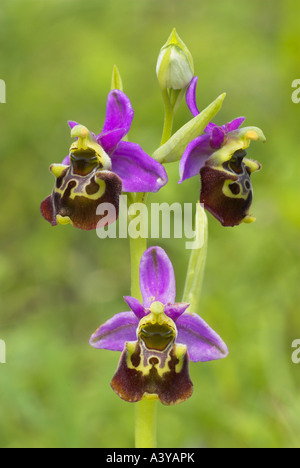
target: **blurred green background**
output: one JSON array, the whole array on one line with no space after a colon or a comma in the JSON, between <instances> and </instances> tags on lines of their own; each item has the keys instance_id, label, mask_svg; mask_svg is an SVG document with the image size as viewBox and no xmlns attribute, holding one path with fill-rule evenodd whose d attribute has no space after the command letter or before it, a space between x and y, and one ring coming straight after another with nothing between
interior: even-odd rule
<instances>
[{"instance_id":1,"label":"blurred green background","mask_svg":"<svg viewBox=\"0 0 300 468\"><path fill-rule=\"evenodd\" d=\"M231 351L228 359L204 364L190 364L195 393L189 401L175 407L160 407L158 417L159 447L300 447L300 364L292 364L292 340L300 338L299 289L300 225L299 160L299 126L300 106L291 102L292 81L300 76L300 8L298 0L279 1L200 0L0 0L0 76L7 84L7 103L0 105L1 188L0 259L0 338L6 341L7 364L0 364L0 447L133 447L134 405L119 400L109 385L119 359L119 353L95 350L87 344L91 333L106 319L127 308L122 298L130 292L128 240L99 240L95 232L82 232L69 226L52 228L39 214L39 203L52 191L53 177L47 169L52 162L60 162L67 153L71 141L66 121L73 118L98 133L103 123L113 64L117 64L123 78L124 88L135 109L135 116L129 137L150 153L159 145L163 120L163 107L155 73L158 52L174 27L192 52L199 81L197 93L199 108L205 108L219 93L227 92L226 102L214 122L221 124L241 115L247 116L246 124L261 127L267 138L266 144L252 143L247 155L263 163L263 171L253 176L254 196L252 211L257 219L256 223L225 229L209 214L209 248L200 314L222 337ZM170 183L150 200L157 202L197 202L200 181L195 178L178 186L178 162L167 166ZM174 265L177 279L177 300L181 299L189 252L183 248L185 240L162 240L158 243L166 250ZM191 115L183 103L176 116L175 129L185 123Z\"/></svg>"}]
</instances>

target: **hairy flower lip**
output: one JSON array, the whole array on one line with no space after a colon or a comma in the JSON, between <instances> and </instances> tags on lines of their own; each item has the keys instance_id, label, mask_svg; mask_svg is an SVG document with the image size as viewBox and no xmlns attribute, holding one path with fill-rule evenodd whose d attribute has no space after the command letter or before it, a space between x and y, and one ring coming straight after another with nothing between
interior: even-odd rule
<instances>
[{"instance_id":1,"label":"hairy flower lip","mask_svg":"<svg viewBox=\"0 0 300 468\"><path fill-rule=\"evenodd\" d=\"M200 201L209 212L224 226L236 226L243 222L248 223L256 219L249 213L253 196L250 174L261 169L261 165L257 162L244 157L239 160L240 168L238 172L229 170L237 153L248 148L252 140L265 142L266 139L261 129L257 127L240 127L244 121L245 117L239 117L224 125L218 126L211 121L206 127L203 134L189 143L184 152L180 164L180 183L194 176L201 176L201 186ZM199 114L196 99L196 87L198 78L194 76L186 93L186 101L191 113L195 116ZM225 163L229 164L228 168Z\"/></svg>"}]
</instances>

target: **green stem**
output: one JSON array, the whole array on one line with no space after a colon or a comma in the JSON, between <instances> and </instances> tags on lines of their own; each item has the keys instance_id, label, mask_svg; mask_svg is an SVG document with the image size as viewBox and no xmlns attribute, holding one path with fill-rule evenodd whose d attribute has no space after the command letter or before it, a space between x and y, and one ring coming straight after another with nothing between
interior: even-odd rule
<instances>
[{"instance_id":1,"label":"green stem","mask_svg":"<svg viewBox=\"0 0 300 468\"><path fill-rule=\"evenodd\" d=\"M156 400L150 399L144 399L136 404L136 411L135 415L136 419L135 434L136 448L156 448L156 419L157 409Z\"/></svg>"},{"instance_id":2,"label":"green stem","mask_svg":"<svg viewBox=\"0 0 300 468\"><path fill-rule=\"evenodd\" d=\"M136 402L135 423L135 428L136 448L156 448L156 401L151 399L144 399L137 403ZM141 236L137 238L130 237L131 274L131 295L141 301L142 300L139 281L139 267L141 258L147 248L147 240L143 222L141 220L140 232L141 230ZM146 203L148 195L143 193L130 197L128 209L130 214L130 205L133 203ZM129 222L134 219L134 215L129 215Z\"/></svg>"},{"instance_id":3,"label":"green stem","mask_svg":"<svg viewBox=\"0 0 300 468\"><path fill-rule=\"evenodd\" d=\"M141 258L143 254L147 248L147 239L140 237L136 239L130 238L130 245L131 267L131 295L136 298L140 300L142 299L139 284L139 267Z\"/></svg>"},{"instance_id":4,"label":"green stem","mask_svg":"<svg viewBox=\"0 0 300 468\"><path fill-rule=\"evenodd\" d=\"M156 400L145 398L136 404L135 428L136 448L156 448ZM131 292L132 296L140 300L142 300L139 283L139 267L141 258L147 247L147 239L142 236L136 239L130 238L131 272ZM165 112L163 132L161 141L161 145L168 141L172 134L174 115L174 104L171 100L167 90L162 92L164 102ZM129 203L137 202L146 204L146 198L147 194L136 194ZM144 226L141 226L141 232L144 232ZM135 218L129 215L130 220Z\"/></svg>"},{"instance_id":5,"label":"green stem","mask_svg":"<svg viewBox=\"0 0 300 468\"><path fill-rule=\"evenodd\" d=\"M140 228L141 236L136 238L130 237L130 246L131 268L131 295L136 298L140 300L142 299L140 290L139 281L139 267L141 258L143 254L147 248L147 239L144 226L144 220L142 219ZM134 220L136 215L130 215L130 205L134 203L146 203L147 199L147 193L138 193L136 194L132 194L132 198L129 198L128 213L129 222ZM142 215L142 213L139 214Z\"/></svg>"},{"instance_id":6,"label":"green stem","mask_svg":"<svg viewBox=\"0 0 300 468\"><path fill-rule=\"evenodd\" d=\"M167 90L163 90L162 93L164 104L165 109L164 124L162 137L160 145L161 146L168 141L172 134L174 116L174 112L173 107L171 104L169 95Z\"/></svg>"}]
</instances>

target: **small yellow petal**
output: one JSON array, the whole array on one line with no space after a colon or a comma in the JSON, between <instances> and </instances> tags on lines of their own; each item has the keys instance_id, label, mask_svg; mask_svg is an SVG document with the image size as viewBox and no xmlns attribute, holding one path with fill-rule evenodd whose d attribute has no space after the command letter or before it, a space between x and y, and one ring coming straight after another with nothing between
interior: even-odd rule
<instances>
[{"instance_id":1,"label":"small yellow petal","mask_svg":"<svg viewBox=\"0 0 300 468\"><path fill-rule=\"evenodd\" d=\"M69 168L68 167L67 165L59 164L53 164L50 166L50 170L56 178L60 177L65 169Z\"/></svg>"},{"instance_id":2,"label":"small yellow petal","mask_svg":"<svg viewBox=\"0 0 300 468\"><path fill-rule=\"evenodd\" d=\"M257 220L256 219L255 217L251 215L248 215L241 221L247 224L249 224Z\"/></svg>"},{"instance_id":3,"label":"small yellow petal","mask_svg":"<svg viewBox=\"0 0 300 468\"><path fill-rule=\"evenodd\" d=\"M252 173L260 170L262 166L261 165L261 164L254 160L248 159L249 158L244 158L244 160L243 160L245 165L250 171Z\"/></svg>"},{"instance_id":4,"label":"small yellow petal","mask_svg":"<svg viewBox=\"0 0 300 468\"><path fill-rule=\"evenodd\" d=\"M72 223L71 219L67 216L64 217L60 215L57 215L56 217L57 223L63 225L72 224Z\"/></svg>"}]
</instances>

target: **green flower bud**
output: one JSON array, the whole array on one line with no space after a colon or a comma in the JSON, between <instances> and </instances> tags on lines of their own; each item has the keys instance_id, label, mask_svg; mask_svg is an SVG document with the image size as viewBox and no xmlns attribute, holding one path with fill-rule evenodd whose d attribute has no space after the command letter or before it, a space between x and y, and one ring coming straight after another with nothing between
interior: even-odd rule
<instances>
[{"instance_id":1,"label":"green flower bud","mask_svg":"<svg viewBox=\"0 0 300 468\"><path fill-rule=\"evenodd\" d=\"M169 89L179 90L184 89L188 86L194 75L194 68L192 55L186 46L180 38L174 28L165 45L161 49L159 54L156 68L156 72L160 86L162 90Z\"/></svg>"}]
</instances>

